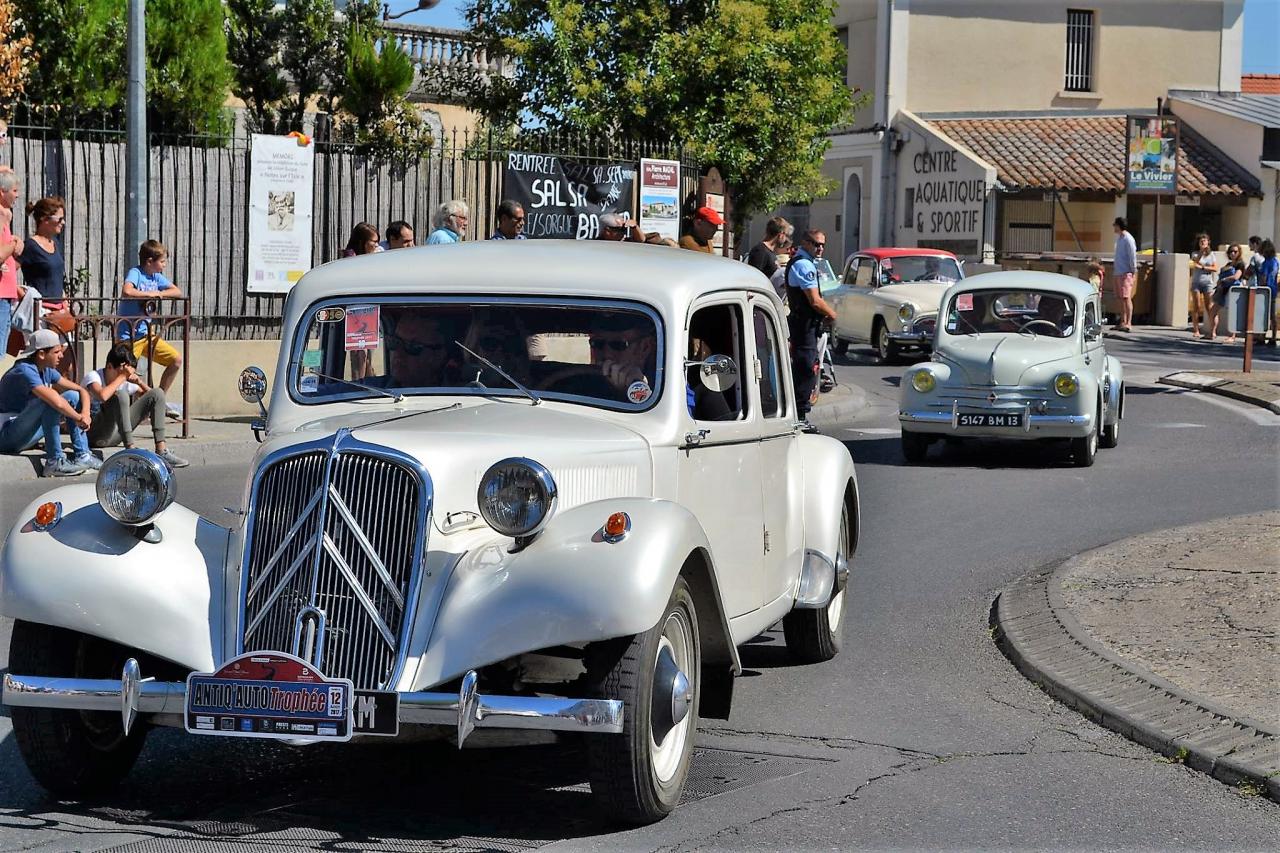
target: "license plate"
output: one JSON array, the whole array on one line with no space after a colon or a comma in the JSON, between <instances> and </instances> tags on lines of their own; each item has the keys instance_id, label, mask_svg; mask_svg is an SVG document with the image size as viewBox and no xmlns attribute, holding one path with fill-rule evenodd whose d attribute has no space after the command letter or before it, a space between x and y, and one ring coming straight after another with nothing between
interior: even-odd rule
<instances>
[{"instance_id":1,"label":"license plate","mask_svg":"<svg viewBox=\"0 0 1280 853\"><path fill-rule=\"evenodd\" d=\"M187 731L194 734L281 739L300 738L333 741L348 741L354 733L352 723L354 688L347 679L329 679L305 661L291 655L277 652L257 652L243 655L227 662L216 673L194 673L188 677L184 718Z\"/></svg>"},{"instance_id":2,"label":"license plate","mask_svg":"<svg viewBox=\"0 0 1280 853\"><path fill-rule=\"evenodd\" d=\"M399 731L398 706L400 697L396 692L356 690L353 707L353 734L364 736L397 736Z\"/></svg>"},{"instance_id":3,"label":"license plate","mask_svg":"<svg viewBox=\"0 0 1280 853\"><path fill-rule=\"evenodd\" d=\"M976 413L970 414L960 413L957 419L957 425L963 427L1010 427L1019 428L1023 426L1022 413Z\"/></svg>"}]
</instances>

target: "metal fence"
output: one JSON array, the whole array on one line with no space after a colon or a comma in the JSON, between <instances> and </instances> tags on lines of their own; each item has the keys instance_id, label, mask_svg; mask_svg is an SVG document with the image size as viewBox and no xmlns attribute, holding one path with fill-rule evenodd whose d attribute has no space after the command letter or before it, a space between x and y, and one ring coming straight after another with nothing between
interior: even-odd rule
<instances>
[{"instance_id":1,"label":"metal fence","mask_svg":"<svg viewBox=\"0 0 1280 853\"><path fill-rule=\"evenodd\" d=\"M473 209L468 239L485 239L493 229L492 212L502 197L506 155L510 150L554 154L585 161L635 161L644 156L682 161L686 193L697 184L698 167L678 145L555 134L526 134L515 138L456 130L444 133L426 157L398 165L370 160L350 140L326 133L316 139L312 262L317 265L338 257L355 223L365 221L381 228L399 218L413 223L420 240L429 232L431 212L439 203L459 197ZM164 243L170 252L168 275L191 298L191 337L221 339L269 338L278 336L284 296L249 294L246 289L248 204L249 135L238 133L226 136L154 135L150 138L148 236ZM0 161L12 166L23 182L24 201L57 194L66 200L66 222L63 238L68 277L79 298L100 299L118 297L120 281L136 262L136 247L124 247L125 132L117 128L56 128L35 123L11 126L8 140L0 149ZM21 235L28 231L15 221L14 232Z\"/></svg>"}]
</instances>

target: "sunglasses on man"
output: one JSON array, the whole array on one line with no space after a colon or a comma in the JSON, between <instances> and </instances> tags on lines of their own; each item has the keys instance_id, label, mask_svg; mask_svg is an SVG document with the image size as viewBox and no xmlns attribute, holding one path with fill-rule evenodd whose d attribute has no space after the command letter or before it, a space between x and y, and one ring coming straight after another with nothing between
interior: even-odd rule
<instances>
[{"instance_id":1,"label":"sunglasses on man","mask_svg":"<svg viewBox=\"0 0 1280 853\"><path fill-rule=\"evenodd\" d=\"M445 343L432 343L415 341L392 334L386 334L387 349L402 351L411 356L421 355L425 351L441 351L445 349Z\"/></svg>"},{"instance_id":2,"label":"sunglasses on man","mask_svg":"<svg viewBox=\"0 0 1280 853\"><path fill-rule=\"evenodd\" d=\"M590 337L589 342L590 348L595 350L607 348L612 351L618 353L626 351L630 346L632 342L628 340L619 338L608 338Z\"/></svg>"}]
</instances>

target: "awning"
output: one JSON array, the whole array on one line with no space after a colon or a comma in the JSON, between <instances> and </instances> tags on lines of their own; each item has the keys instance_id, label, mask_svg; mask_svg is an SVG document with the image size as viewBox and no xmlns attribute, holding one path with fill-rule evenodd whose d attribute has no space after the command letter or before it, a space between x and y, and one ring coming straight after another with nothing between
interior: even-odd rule
<instances>
[{"instance_id":1,"label":"awning","mask_svg":"<svg viewBox=\"0 0 1280 853\"><path fill-rule=\"evenodd\" d=\"M1125 191L1124 179L1126 119L1124 115L1018 118L964 118L932 119L928 122L993 165L1001 184L1009 191L1028 190L1088 191L1121 194ZM1179 194L1228 197L1263 196L1257 179L1182 122L1179 157Z\"/></svg>"}]
</instances>

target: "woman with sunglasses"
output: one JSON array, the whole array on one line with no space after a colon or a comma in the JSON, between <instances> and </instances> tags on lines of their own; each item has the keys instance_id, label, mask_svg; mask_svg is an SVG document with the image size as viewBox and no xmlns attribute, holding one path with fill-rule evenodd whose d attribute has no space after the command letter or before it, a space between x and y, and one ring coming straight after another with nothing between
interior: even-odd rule
<instances>
[{"instance_id":1,"label":"woman with sunglasses","mask_svg":"<svg viewBox=\"0 0 1280 853\"><path fill-rule=\"evenodd\" d=\"M1242 246L1236 244L1229 247L1227 254L1227 262L1221 269L1208 311L1207 332L1205 336L1206 340L1214 340L1217 330L1219 316L1226 303L1231 288L1242 282L1245 271ZM1230 335L1226 340L1228 344L1236 341L1234 329L1232 329Z\"/></svg>"},{"instance_id":2,"label":"woman with sunglasses","mask_svg":"<svg viewBox=\"0 0 1280 853\"><path fill-rule=\"evenodd\" d=\"M61 240L65 219L65 204L60 196L42 198L27 205L26 212L32 221L34 228L18 257L26 286L33 287L41 294L43 309L46 313L66 310L65 289L65 262L62 250Z\"/></svg>"}]
</instances>

